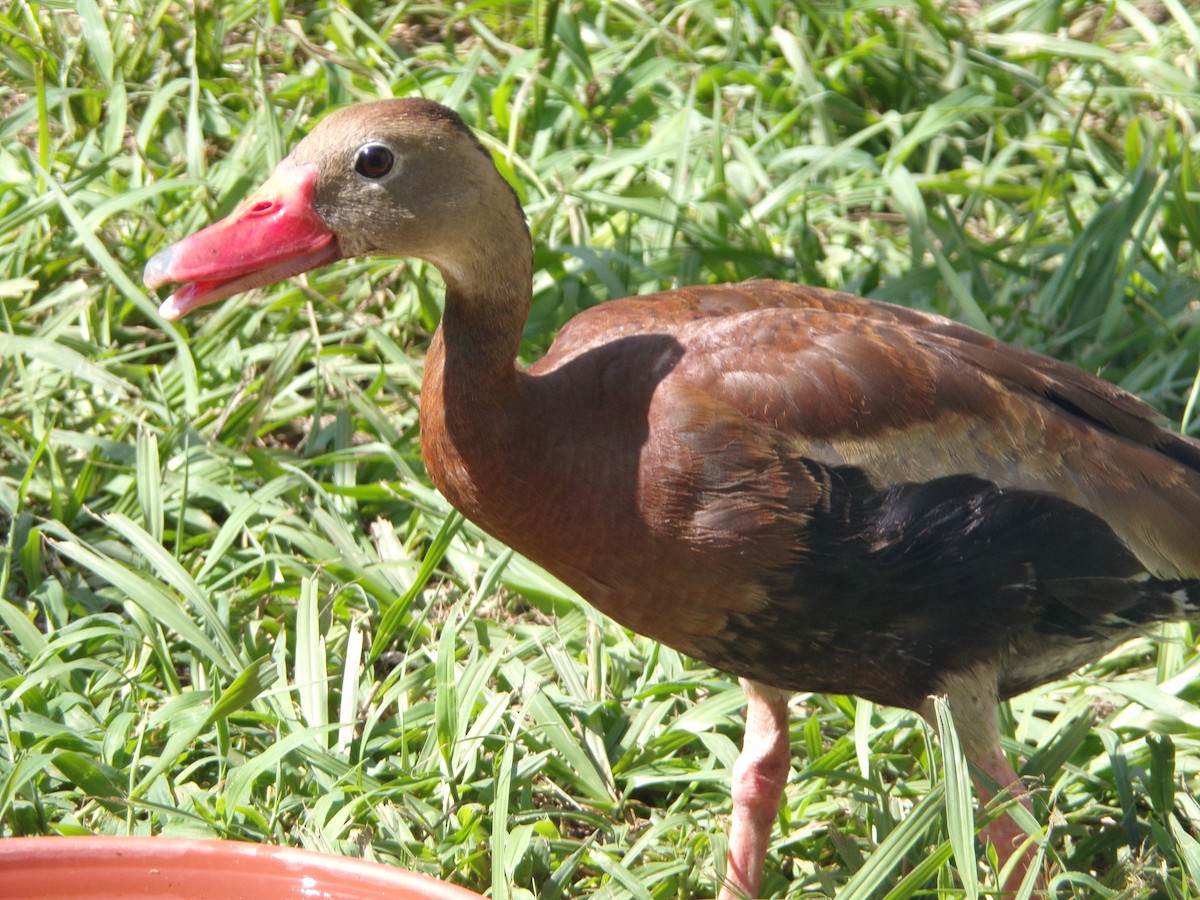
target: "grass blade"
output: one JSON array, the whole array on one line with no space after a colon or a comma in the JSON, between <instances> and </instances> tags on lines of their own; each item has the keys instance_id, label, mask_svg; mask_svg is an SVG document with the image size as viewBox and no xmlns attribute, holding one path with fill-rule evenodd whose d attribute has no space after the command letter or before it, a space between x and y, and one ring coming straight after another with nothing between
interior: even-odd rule
<instances>
[{"instance_id":1,"label":"grass blade","mask_svg":"<svg viewBox=\"0 0 1200 900\"><path fill-rule=\"evenodd\" d=\"M978 896L977 866L974 849L974 821L972 793L967 763L959 741L949 704L944 697L935 697L933 701L942 751L943 779L945 787L947 827L954 857L965 895L972 900Z\"/></svg>"}]
</instances>

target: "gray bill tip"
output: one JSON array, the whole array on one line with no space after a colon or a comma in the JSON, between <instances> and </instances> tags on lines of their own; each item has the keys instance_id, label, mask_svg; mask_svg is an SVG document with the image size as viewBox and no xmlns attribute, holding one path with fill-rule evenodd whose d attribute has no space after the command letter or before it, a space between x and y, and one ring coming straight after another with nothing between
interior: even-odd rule
<instances>
[{"instance_id":1,"label":"gray bill tip","mask_svg":"<svg viewBox=\"0 0 1200 900\"><path fill-rule=\"evenodd\" d=\"M174 255L173 245L160 251L147 262L143 272L143 282L149 289L154 289L172 280L168 274Z\"/></svg>"}]
</instances>

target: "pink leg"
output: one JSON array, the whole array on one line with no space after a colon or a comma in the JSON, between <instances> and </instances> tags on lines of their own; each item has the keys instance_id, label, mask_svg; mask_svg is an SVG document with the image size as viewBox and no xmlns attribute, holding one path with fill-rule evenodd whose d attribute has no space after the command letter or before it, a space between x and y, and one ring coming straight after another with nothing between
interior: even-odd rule
<instances>
[{"instance_id":1,"label":"pink leg","mask_svg":"<svg viewBox=\"0 0 1200 900\"><path fill-rule=\"evenodd\" d=\"M946 679L943 684L963 750L968 760L975 768L998 786L999 791L995 794L976 777L972 777L980 807L1002 792L1013 797L1032 812L1032 807L1027 791L1001 749L999 729L996 713L997 700L995 672L982 666L977 669L959 673ZM1027 836L1023 828L1007 813L995 819L983 828L982 836L996 848L999 864L1003 867L1016 852ZM1032 845L1023 854L1003 886L1005 892L1015 891L1023 880L1036 852ZM931 704L920 711L929 722L937 723Z\"/></svg>"},{"instance_id":2,"label":"pink leg","mask_svg":"<svg viewBox=\"0 0 1200 900\"><path fill-rule=\"evenodd\" d=\"M730 829L726 880L720 894L721 900L758 897L766 851L790 769L790 759L788 693L745 679L740 679L748 700L743 748L735 765L732 789L733 811Z\"/></svg>"},{"instance_id":3,"label":"pink leg","mask_svg":"<svg viewBox=\"0 0 1200 900\"><path fill-rule=\"evenodd\" d=\"M998 793L1005 793L1015 798L1032 813L1032 805L1028 794L1020 779L997 744L972 760L977 768L1001 789ZM1022 827L1007 813L995 819L984 827L982 834L996 849L998 861L1002 868L1018 849L1028 836ZM1035 848L1031 845L1023 854L1003 887L1005 891L1016 891L1026 874L1035 854ZM986 804L996 795L977 778L972 778L981 807Z\"/></svg>"}]
</instances>

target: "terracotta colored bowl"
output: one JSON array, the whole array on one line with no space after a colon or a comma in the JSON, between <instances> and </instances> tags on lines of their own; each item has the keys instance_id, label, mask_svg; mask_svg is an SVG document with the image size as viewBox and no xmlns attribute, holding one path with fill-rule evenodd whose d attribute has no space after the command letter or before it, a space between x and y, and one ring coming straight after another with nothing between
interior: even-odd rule
<instances>
[{"instance_id":1,"label":"terracotta colored bowl","mask_svg":"<svg viewBox=\"0 0 1200 900\"><path fill-rule=\"evenodd\" d=\"M479 900L479 894L425 876L381 864L301 850L219 840L139 837L86 837L0 838L0 895L7 900L87 897L91 900L146 900L281 900L295 898L334 900Z\"/></svg>"}]
</instances>

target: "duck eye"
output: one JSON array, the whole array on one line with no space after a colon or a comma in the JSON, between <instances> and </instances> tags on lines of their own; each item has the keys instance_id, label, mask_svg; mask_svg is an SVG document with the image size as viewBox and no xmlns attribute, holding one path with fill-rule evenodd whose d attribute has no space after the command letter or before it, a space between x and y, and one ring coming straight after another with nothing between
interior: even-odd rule
<instances>
[{"instance_id":1,"label":"duck eye","mask_svg":"<svg viewBox=\"0 0 1200 900\"><path fill-rule=\"evenodd\" d=\"M378 179L383 177L391 171L394 161L393 151L381 143L369 143L359 148L356 153L354 163L354 171L368 179Z\"/></svg>"}]
</instances>

